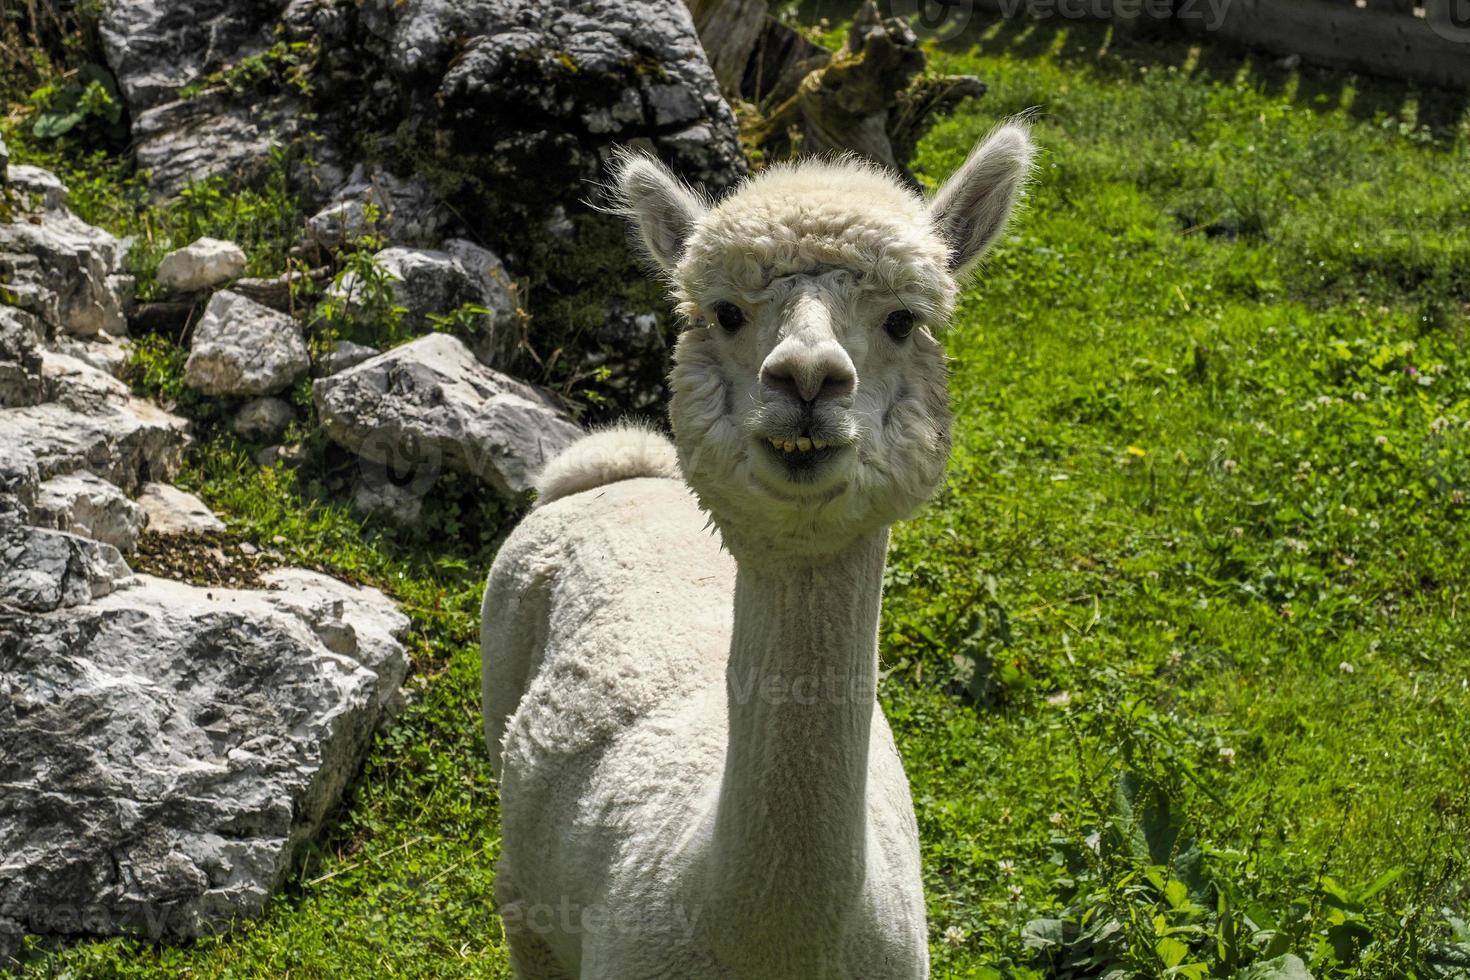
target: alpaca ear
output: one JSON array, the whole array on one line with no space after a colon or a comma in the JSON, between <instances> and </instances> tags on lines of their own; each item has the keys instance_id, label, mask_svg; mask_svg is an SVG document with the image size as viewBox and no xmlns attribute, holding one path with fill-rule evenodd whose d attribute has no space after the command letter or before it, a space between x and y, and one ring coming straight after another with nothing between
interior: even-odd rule
<instances>
[{"instance_id":1,"label":"alpaca ear","mask_svg":"<svg viewBox=\"0 0 1470 980\"><path fill-rule=\"evenodd\" d=\"M950 270L957 275L969 268L987 252L1003 231L1030 174L1035 148L1024 123L1010 122L996 129L973 150L964 164L936 193L931 204L931 213L936 226L950 245Z\"/></svg>"},{"instance_id":2,"label":"alpaca ear","mask_svg":"<svg viewBox=\"0 0 1470 980\"><path fill-rule=\"evenodd\" d=\"M635 228L644 249L666 272L678 263L695 223L709 206L702 198L652 156L624 150L616 156L611 167L613 206L611 210L628 218Z\"/></svg>"}]
</instances>

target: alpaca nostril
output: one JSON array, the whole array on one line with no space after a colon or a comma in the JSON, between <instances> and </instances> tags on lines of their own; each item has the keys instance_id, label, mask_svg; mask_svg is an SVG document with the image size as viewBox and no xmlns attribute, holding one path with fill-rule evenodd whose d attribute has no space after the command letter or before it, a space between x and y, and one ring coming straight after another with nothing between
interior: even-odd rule
<instances>
[{"instance_id":1,"label":"alpaca nostril","mask_svg":"<svg viewBox=\"0 0 1470 980\"><path fill-rule=\"evenodd\" d=\"M803 403L812 404L820 400L837 400L848 397L855 391L856 379L850 360L839 351L802 352L801 356L770 357L760 371L761 382L768 390L779 392Z\"/></svg>"}]
</instances>

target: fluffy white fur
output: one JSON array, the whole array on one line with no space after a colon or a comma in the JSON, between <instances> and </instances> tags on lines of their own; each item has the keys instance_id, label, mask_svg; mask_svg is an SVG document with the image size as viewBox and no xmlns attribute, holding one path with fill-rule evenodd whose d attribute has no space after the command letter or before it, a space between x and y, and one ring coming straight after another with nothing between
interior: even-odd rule
<instances>
[{"instance_id":1,"label":"fluffy white fur","mask_svg":"<svg viewBox=\"0 0 1470 980\"><path fill-rule=\"evenodd\" d=\"M589 435L579 440L575 446L552 460L537 478L537 506L543 506L557 499L590 490L612 482L640 477L661 477L678 480L680 476L675 450L668 440L654 431L636 424L626 424Z\"/></svg>"},{"instance_id":2,"label":"fluffy white fur","mask_svg":"<svg viewBox=\"0 0 1470 980\"><path fill-rule=\"evenodd\" d=\"M878 620L888 527L928 498L944 473L950 426L943 352L932 334L951 315L957 280L998 236L1025 180L1031 149L1025 129L1013 124L995 132L930 203L879 170L848 160L774 167L710 207L650 159L624 157L613 182L648 251L669 277L686 325L675 352L670 415L684 484L668 468L672 448L647 431L604 432L579 442L547 469L540 505L508 539L491 571L481 615L485 735L500 778L504 843L496 890L517 977L799 980L927 977L927 931L916 824L904 771L876 697ZM884 328L888 316L903 309L919 315L913 334L895 339ZM803 438L829 446L805 461L771 444ZM718 324L718 304L735 304L745 320L735 331Z\"/></svg>"}]
</instances>

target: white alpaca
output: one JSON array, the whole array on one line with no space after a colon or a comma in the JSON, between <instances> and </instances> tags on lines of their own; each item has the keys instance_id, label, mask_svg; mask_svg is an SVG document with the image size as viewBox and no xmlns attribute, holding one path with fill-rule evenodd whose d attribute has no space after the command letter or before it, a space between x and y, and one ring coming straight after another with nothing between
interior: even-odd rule
<instances>
[{"instance_id":1,"label":"white alpaca","mask_svg":"<svg viewBox=\"0 0 1470 980\"><path fill-rule=\"evenodd\" d=\"M675 444L640 429L618 429L584 438L548 467L538 507L507 540L489 576L482 614L484 724L502 793L503 850L495 888L517 978L800 980L927 977L927 930L915 817L902 764L876 698L878 616L889 526L924 502L942 477L951 438L944 353L932 333L950 318L958 278L999 235L1020 192L1033 150L1024 128L1011 124L996 131L929 203L880 170L849 160L773 167L710 207L650 159L629 155L618 163L614 187L650 254L668 274L686 327L675 350L670 414Z\"/></svg>"}]
</instances>

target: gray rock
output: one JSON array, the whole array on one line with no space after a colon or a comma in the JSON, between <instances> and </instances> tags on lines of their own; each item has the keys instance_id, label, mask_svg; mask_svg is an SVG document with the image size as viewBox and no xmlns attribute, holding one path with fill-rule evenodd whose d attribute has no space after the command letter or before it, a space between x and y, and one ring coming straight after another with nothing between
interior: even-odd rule
<instances>
[{"instance_id":1,"label":"gray rock","mask_svg":"<svg viewBox=\"0 0 1470 980\"><path fill-rule=\"evenodd\" d=\"M0 971L15 969L17 973L20 963L19 956L23 948L25 931L18 922L12 919L0 918Z\"/></svg>"},{"instance_id":2,"label":"gray rock","mask_svg":"<svg viewBox=\"0 0 1470 980\"><path fill-rule=\"evenodd\" d=\"M120 379L77 358L52 350L44 350L41 355L42 365L41 373L44 401L53 402L78 411L88 412L127 402L131 397L128 387Z\"/></svg>"},{"instance_id":3,"label":"gray rock","mask_svg":"<svg viewBox=\"0 0 1470 980\"><path fill-rule=\"evenodd\" d=\"M12 443L3 446L4 451L0 453L0 521L8 515L23 517L33 505L37 488L41 480L38 464L34 454L22 444Z\"/></svg>"},{"instance_id":4,"label":"gray rock","mask_svg":"<svg viewBox=\"0 0 1470 980\"><path fill-rule=\"evenodd\" d=\"M247 262L245 252L235 243L204 237L165 255L158 266L157 274L160 284L175 291L190 292L213 288L238 277L243 273Z\"/></svg>"},{"instance_id":5,"label":"gray rock","mask_svg":"<svg viewBox=\"0 0 1470 980\"><path fill-rule=\"evenodd\" d=\"M412 526L417 524L421 515L426 487L417 486L415 481L402 485L392 482L378 467L361 475L354 485L351 500L352 507L359 515L397 526Z\"/></svg>"},{"instance_id":6,"label":"gray rock","mask_svg":"<svg viewBox=\"0 0 1470 980\"><path fill-rule=\"evenodd\" d=\"M361 363L377 355L379 351L374 348L344 340L338 340L333 343L329 352L321 359L320 366L325 374L334 374Z\"/></svg>"},{"instance_id":7,"label":"gray rock","mask_svg":"<svg viewBox=\"0 0 1470 980\"><path fill-rule=\"evenodd\" d=\"M645 138L687 176L715 191L729 185L744 172L734 117L719 91L682 0L367 0L351 5L292 0L105 0L101 28L104 50L131 110L137 159L159 194L174 194L190 181L219 173L249 178L267 168L271 146L304 140L313 129L337 136L312 152L333 171L341 166L324 152L359 132L404 133L487 162L490 179L521 180L527 172L538 174L542 199L575 200L584 180L598 178L609 147ZM217 88L181 99L182 86L204 82L210 73L264 51L279 39L317 44L316 97L309 103L286 87L266 94L238 95ZM340 195L310 232L332 248L350 236L361 215L356 192ZM443 232L433 209L393 207L389 209L416 228L389 229L389 242L429 245Z\"/></svg>"},{"instance_id":8,"label":"gray rock","mask_svg":"<svg viewBox=\"0 0 1470 980\"><path fill-rule=\"evenodd\" d=\"M220 174L250 180L268 169L271 149L279 141L300 139L311 126L309 107L291 93L282 91L267 98L240 98L219 87L181 98L183 86L203 84L210 74L267 51L277 39L275 31L286 0L241 3L236 0L108 0L102 6L99 29L104 52L132 114L132 134L138 167L149 172L152 189L161 197L173 196L190 183Z\"/></svg>"},{"instance_id":9,"label":"gray rock","mask_svg":"<svg viewBox=\"0 0 1470 980\"><path fill-rule=\"evenodd\" d=\"M131 354L131 342L125 338L118 338L102 334L88 338L83 338L66 335L58 336L51 341L49 347L58 353L66 355L114 377L119 377L129 361Z\"/></svg>"},{"instance_id":10,"label":"gray rock","mask_svg":"<svg viewBox=\"0 0 1470 980\"><path fill-rule=\"evenodd\" d=\"M430 328L429 314L444 314L480 300L480 291L465 269L445 251L394 246L377 252L373 257L374 264L391 279L394 303L403 309L404 326L416 332ZM354 273L347 273L331 290L331 295L355 308L365 302L365 286Z\"/></svg>"},{"instance_id":11,"label":"gray rock","mask_svg":"<svg viewBox=\"0 0 1470 980\"><path fill-rule=\"evenodd\" d=\"M466 240L451 239L443 250L391 247L377 252L372 260L391 278L394 304L403 310L404 325L416 333L437 328L433 317L452 314L470 305L489 312L459 317L453 322L453 332L467 343L481 361L492 367L506 364L519 340L516 287L500 260L492 252ZM351 272L332 288L332 294L352 305L361 302L362 286Z\"/></svg>"},{"instance_id":12,"label":"gray rock","mask_svg":"<svg viewBox=\"0 0 1470 980\"><path fill-rule=\"evenodd\" d=\"M388 708L396 703L409 666L402 642L409 626L409 619L377 589L351 586L323 574L299 568L279 568L265 573L261 578L271 591L264 594L266 600L306 622L329 649L364 666L376 675L375 701L378 708Z\"/></svg>"},{"instance_id":13,"label":"gray rock","mask_svg":"<svg viewBox=\"0 0 1470 980\"><path fill-rule=\"evenodd\" d=\"M104 52L129 107L135 114L175 99L182 86L201 82L210 73L237 62L240 57L265 51L271 45L274 22L286 4L283 0L240 3L235 0L189 0L188 4L157 0L110 0L102 5L98 28Z\"/></svg>"},{"instance_id":14,"label":"gray rock","mask_svg":"<svg viewBox=\"0 0 1470 980\"><path fill-rule=\"evenodd\" d=\"M185 365L184 384L210 395L263 395L280 391L306 374L310 366L309 356L300 328L292 318L230 291L220 291L213 296L195 329L189 356Z\"/></svg>"},{"instance_id":15,"label":"gray rock","mask_svg":"<svg viewBox=\"0 0 1470 980\"><path fill-rule=\"evenodd\" d=\"M264 442L277 439L296 416L290 404L279 398L265 397L253 400L242 407L231 422L232 431L241 437L251 441Z\"/></svg>"},{"instance_id":16,"label":"gray rock","mask_svg":"<svg viewBox=\"0 0 1470 980\"><path fill-rule=\"evenodd\" d=\"M0 917L36 933L56 935L128 933L158 939L217 933L262 910L357 768L407 666L401 639L407 622L379 592L349 588L309 572L272 573L275 590L204 589L144 576L112 594L64 606L48 598L31 610L0 610L0 821Z\"/></svg>"},{"instance_id":17,"label":"gray rock","mask_svg":"<svg viewBox=\"0 0 1470 980\"><path fill-rule=\"evenodd\" d=\"M143 487L137 498L137 503L147 514L147 533L165 535L205 534L222 533L227 527L199 497L168 484L154 482Z\"/></svg>"},{"instance_id":18,"label":"gray rock","mask_svg":"<svg viewBox=\"0 0 1470 980\"><path fill-rule=\"evenodd\" d=\"M7 170L9 188L20 195L23 209L29 213L61 210L65 208L69 199L69 191L59 177L48 171L32 165L17 165Z\"/></svg>"},{"instance_id":19,"label":"gray rock","mask_svg":"<svg viewBox=\"0 0 1470 980\"><path fill-rule=\"evenodd\" d=\"M38 324L34 317L13 307L0 306L0 408L33 405L45 400L41 373L42 361L38 340Z\"/></svg>"},{"instance_id":20,"label":"gray rock","mask_svg":"<svg viewBox=\"0 0 1470 980\"><path fill-rule=\"evenodd\" d=\"M557 198L559 187L598 177L607 148L645 137L684 174L714 190L727 186L745 171L733 115L723 99L682 0L467 0L423 0L407 5L388 0L369 0L363 6L364 29L387 39L386 75L412 95L405 105L448 136L452 144L484 155L498 175L522 179L529 172ZM706 140L672 143L666 135L702 125Z\"/></svg>"},{"instance_id":21,"label":"gray rock","mask_svg":"<svg viewBox=\"0 0 1470 980\"><path fill-rule=\"evenodd\" d=\"M585 344L582 362L588 372L603 368L605 390L614 396L617 403L635 411L652 409L666 397L668 352L668 341L658 315L652 312L626 310L616 303L607 308L603 322Z\"/></svg>"},{"instance_id":22,"label":"gray rock","mask_svg":"<svg viewBox=\"0 0 1470 980\"><path fill-rule=\"evenodd\" d=\"M7 608L35 612L45 612L85 603L108 594L129 580L132 574L116 547L60 531L23 525L9 518L0 518L0 665L4 661ZM6 763L0 761L0 784L9 782L4 775ZM9 914L0 899L0 916ZM0 678L8 672L0 667ZM1 853L10 854L8 846Z\"/></svg>"},{"instance_id":23,"label":"gray rock","mask_svg":"<svg viewBox=\"0 0 1470 980\"><path fill-rule=\"evenodd\" d=\"M285 145L312 144L313 152L322 154L329 169L335 171L335 148L330 144L321 144L310 136L311 106L286 92L266 98L247 99L219 89L166 103L137 114L133 120L134 151L139 168L147 171L155 198L173 198L190 185L219 175L244 184L259 181L271 172L273 150ZM309 174L302 173L296 183L305 190Z\"/></svg>"},{"instance_id":24,"label":"gray rock","mask_svg":"<svg viewBox=\"0 0 1470 980\"><path fill-rule=\"evenodd\" d=\"M448 239L443 247L469 275L480 293L479 306L489 310L490 314L475 336L465 338L483 362L491 366L504 366L510 362L520 339L519 288L497 255L483 247L463 239Z\"/></svg>"},{"instance_id":25,"label":"gray rock","mask_svg":"<svg viewBox=\"0 0 1470 980\"><path fill-rule=\"evenodd\" d=\"M364 235L372 233L392 244L419 245L436 241L449 220L449 211L423 180L415 177L399 178L385 170L357 165L343 186L337 189L328 205L307 221L307 237L325 249L335 250L354 243Z\"/></svg>"},{"instance_id":26,"label":"gray rock","mask_svg":"<svg viewBox=\"0 0 1470 980\"><path fill-rule=\"evenodd\" d=\"M463 343L450 335L432 334L392 350L348 370L314 382L313 397L327 436L365 459L406 474L432 473L445 469L477 477L509 504L524 502L536 476L548 460L582 434L548 393L495 371L480 363Z\"/></svg>"},{"instance_id":27,"label":"gray rock","mask_svg":"<svg viewBox=\"0 0 1470 980\"><path fill-rule=\"evenodd\" d=\"M166 412L151 403L125 394L107 395L92 403L85 400L93 389L71 393L79 399L70 404L52 403L0 410L0 460L10 456L32 460L41 479L86 469L132 494L147 480L171 480L181 464L183 450L189 441L187 421ZM91 375L77 375L93 379L102 372Z\"/></svg>"},{"instance_id":28,"label":"gray rock","mask_svg":"<svg viewBox=\"0 0 1470 980\"><path fill-rule=\"evenodd\" d=\"M114 485L86 471L46 479L38 486L30 515L30 523L67 532L114 546L122 554L132 554L147 519L144 509L128 498Z\"/></svg>"},{"instance_id":29,"label":"gray rock","mask_svg":"<svg viewBox=\"0 0 1470 980\"><path fill-rule=\"evenodd\" d=\"M127 245L107 232L83 222L66 208L67 190L55 176L32 166L10 166L10 187L19 191L17 220L0 225L0 278L4 278L12 305L31 313L47 326L83 336L126 333L126 312L132 301L134 281L121 271Z\"/></svg>"}]
</instances>

